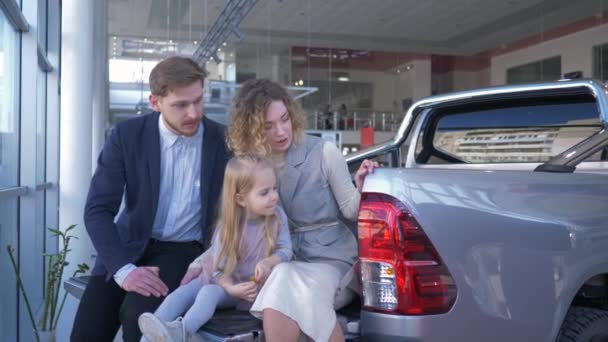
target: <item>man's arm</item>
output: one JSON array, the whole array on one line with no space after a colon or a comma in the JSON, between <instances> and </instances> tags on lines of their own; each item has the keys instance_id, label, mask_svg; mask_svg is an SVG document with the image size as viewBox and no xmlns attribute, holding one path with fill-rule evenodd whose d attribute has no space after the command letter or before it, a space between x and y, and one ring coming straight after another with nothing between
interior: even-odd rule
<instances>
[{"instance_id":1,"label":"man's arm","mask_svg":"<svg viewBox=\"0 0 608 342\"><path fill-rule=\"evenodd\" d=\"M118 212L124 191L126 180L123 150L120 137L120 126L116 126L111 132L98 158L97 167L91 182L85 207L84 220L87 231L97 251L99 260L103 263L110 276L117 272L122 267L132 262L118 235L117 227L113 220Z\"/></svg>"}]
</instances>

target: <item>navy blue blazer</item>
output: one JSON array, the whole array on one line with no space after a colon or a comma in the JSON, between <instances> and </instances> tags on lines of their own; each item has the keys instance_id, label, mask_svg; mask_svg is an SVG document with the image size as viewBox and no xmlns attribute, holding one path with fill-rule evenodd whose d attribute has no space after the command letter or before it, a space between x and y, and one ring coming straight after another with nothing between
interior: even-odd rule
<instances>
[{"instance_id":1,"label":"navy blue blazer","mask_svg":"<svg viewBox=\"0 0 608 342\"><path fill-rule=\"evenodd\" d=\"M91 181L84 213L84 223L98 254L95 265L92 271L92 275L106 275L108 279L123 266L129 263L135 263L143 254L150 238L158 203L160 184L160 135L158 125L159 113L153 113L124 121L116 125L109 136L102 151L99 156L96 170ZM206 248L210 243L217 212L216 207L219 200L225 168L229 155L225 142L225 127L204 117L203 122L204 128L201 167L201 228L203 232L203 242ZM124 194L125 206L115 224L115 220Z\"/></svg>"}]
</instances>

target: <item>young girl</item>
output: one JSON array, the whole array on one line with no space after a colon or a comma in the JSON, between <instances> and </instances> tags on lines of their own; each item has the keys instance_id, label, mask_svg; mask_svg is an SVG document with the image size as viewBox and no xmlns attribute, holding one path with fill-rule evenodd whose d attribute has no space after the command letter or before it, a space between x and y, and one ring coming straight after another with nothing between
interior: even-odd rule
<instances>
[{"instance_id":1,"label":"young girl","mask_svg":"<svg viewBox=\"0 0 608 342\"><path fill-rule=\"evenodd\" d=\"M139 325L145 340L150 341L198 341L196 333L212 316L216 308L234 308L248 310L258 293L258 285L264 282L275 265L289 261L293 255L286 215L277 204L278 200L275 175L271 161L258 157L249 155L231 158L226 167L221 199L220 213L212 245L210 249L213 261L213 274L210 281L206 281L206 276L204 270L199 277L181 286L168 296L154 314L144 312L139 319ZM192 264L203 264L205 253ZM186 311L183 318L177 317Z\"/></svg>"}]
</instances>

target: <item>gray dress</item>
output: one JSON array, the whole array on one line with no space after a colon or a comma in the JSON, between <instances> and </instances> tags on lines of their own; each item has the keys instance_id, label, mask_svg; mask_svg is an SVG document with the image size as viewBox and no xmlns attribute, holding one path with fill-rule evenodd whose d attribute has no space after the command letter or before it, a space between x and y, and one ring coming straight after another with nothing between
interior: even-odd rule
<instances>
[{"instance_id":1,"label":"gray dress","mask_svg":"<svg viewBox=\"0 0 608 342\"><path fill-rule=\"evenodd\" d=\"M287 153L284 169L280 173L278 184L281 203L290 223L294 258L294 262L280 264L274 270L260 292L251 309L252 314L261 318L262 312L265 308L271 308L281 312L297 322L301 330L316 341L324 341L328 340L336 321L334 306L335 293L344 277L352 267L357 258L357 243L354 236L345 224L338 220L340 209L346 206L345 202L359 201L359 195L353 185L345 163L334 145L330 154L324 153L328 147L323 140L315 137L305 136L301 143L292 146ZM336 155L340 158L336 164ZM353 216L352 210L347 216Z\"/></svg>"}]
</instances>

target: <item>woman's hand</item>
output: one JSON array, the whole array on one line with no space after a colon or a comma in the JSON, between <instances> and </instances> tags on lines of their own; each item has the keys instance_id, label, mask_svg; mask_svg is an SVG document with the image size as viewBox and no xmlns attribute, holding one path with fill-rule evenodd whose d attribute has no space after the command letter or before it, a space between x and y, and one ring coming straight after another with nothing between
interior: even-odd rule
<instances>
[{"instance_id":1,"label":"woman's hand","mask_svg":"<svg viewBox=\"0 0 608 342\"><path fill-rule=\"evenodd\" d=\"M355 176L355 183L358 191L361 192L362 190L363 185L365 177L369 174L373 173L374 168L375 168L380 166L378 162L366 159L365 159L361 164Z\"/></svg>"},{"instance_id":2,"label":"woman's hand","mask_svg":"<svg viewBox=\"0 0 608 342\"><path fill-rule=\"evenodd\" d=\"M197 277L202 273L203 269L202 267L189 267L186 273L182 279L180 283L180 285L184 285L189 283L191 281Z\"/></svg>"},{"instance_id":3,"label":"woman's hand","mask_svg":"<svg viewBox=\"0 0 608 342\"><path fill-rule=\"evenodd\" d=\"M226 291L230 296L242 299L249 302L253 302L256 297L258 292L258 288L256 283L252 281L247 281L249 282L244 282L227 286Z\"/></svg>"}]
</instances>

